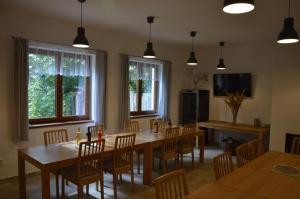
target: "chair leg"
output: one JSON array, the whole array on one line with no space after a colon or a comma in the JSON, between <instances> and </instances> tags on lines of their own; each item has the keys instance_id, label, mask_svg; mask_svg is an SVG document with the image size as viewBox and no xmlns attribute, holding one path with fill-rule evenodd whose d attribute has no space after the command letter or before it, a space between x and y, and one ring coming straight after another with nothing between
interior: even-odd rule
<instances>
[{"instance_id":1,"label":"chair leg","mask_svg":"<svg viewBox=\"0 0 300 199\"><path fill-rule=\"evenodd\" d=\"M137 173L140 174L140 155L138 151L137 156Z\"/></svg>"},{"instance_id":2,"label":"chair leg","mask_svg":"<svg viewBox=\"0 0 300 199\"><path fill-rule=\"evenodd\" d=\"M65 180L63 176L62 177L61 187L62 185L61 189L62 187L62 191L61 196L62 194L62 199L66 198L65 197Z\"/></svg>"},{"instance_id":3,"label":"chair leg","mask_svg":"<svg viewBox=\"0 0 300 199\"><path fill-rule=\"evenodd\" d=\"M89 195L89 184L87 184L86 187L86 195Z\"/></svg>"},{"instance_id":4,"label":"chair leg","mask_svg":"<svg viewBox=\"0 0 300 199\"><path fill-rule=\"evenodd\" d=\"M113 177L113 185L114 195L114 199L117 199L117 188L118 174L115 174L114 172Z\"/></svg>"},{"instance_id":5,"label":"chair leg","mask_svg":"<svg viewBox=\"0 0 300 199\"><path fill-rule=\"evenodd\" d=\"M183 153L181 153L181 164L183 167Z\"/></svg>"},{"instance_id":6,"label":"chair leg","mask_svg":"<svg viewBox=\"0 0 300 199\"><path fill-rule=\"evenodd\" d=\"M131 191L134 192L135 191L134 188L135 188L134 185L134 172L133 167L132 165L131 174Z\"/></svg>"},{"instance_id":7,"label":"chair leg","mask_svg":"<svg viewBox=\"0 0 300 199\"><path fill-rule=\"evenodd\" d=\"M80 199L82 198L82 186L81 185L77 185L77 193L78 191L77 195L78 194L77 198Z\"/></svg>"},{"instance_id":8,"label":"chair leg","mask_svg":"<svg viewBox=\"0 0 300 199\"><path fill-rule=\"evenodd\" d=\"M59 175L57 174L55 174L56 188L56 198L59 199L60 198L59 189Z\"/></svg>"},{"instance_id":9,"label":"chair leg","mask_svg":"<svg viewBox=\"0 0 300 199\"><path fill-rule=\"evenodd\" d=\"M166 172L166 161L162 160L161 161L163 174L167 173Z\"/></svg>"},{"instance_id":10,"label":"chair leg","mask_svg":"<svg viewBox=\"0 0 300 199\"><path fill-rule=\"evenodd\" d=\"M104 199L104 178L103 173L102 171L100 182L100 184L101 188L100 186L101 194L101 199Z\"/></svg>"},{"instance_id":11,"label":"chair leg","mask_svg":"<svg viewBox=\"0 0 300 199\"><path fill-rule=\"evenodd\" d=\"M120 182L122 182L122 174L119 174Z\"/></svg>"},{"instance_id":12,"label":"chair leg","mask_svg":"<svg viewBox=\"0 0 300 199\"><path fill-rule=\"evenodd\" d=\"M192 151L192 169L194 169L194 151Z\"/></svg>"},{"instance_id":13,"label":"chair leg","mask_svg":"<svg viewBox=\"0 0 300 199\"><path fill-rule=\"evenodd\" d=\"M99 191L99 181L96 181L96 191L100 192Z\"/></svg>"}]
</instances>

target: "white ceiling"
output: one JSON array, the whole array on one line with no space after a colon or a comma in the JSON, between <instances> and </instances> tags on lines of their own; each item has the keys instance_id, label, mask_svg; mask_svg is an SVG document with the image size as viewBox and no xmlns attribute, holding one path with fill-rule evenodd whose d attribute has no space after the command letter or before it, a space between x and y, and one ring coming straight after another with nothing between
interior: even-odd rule
<instances>
[{"instance_id":1,"label":"white ceiling","mask_svg":"<svg viewBox=\"0 0 300 199\"><path fill-rule=\"evenodd\" d=\"M146 17L150 15L158 17L153 24L153 38L160 40L164 40L170 42L184 43L189 44L190 40L189 31L194 30L199 31L198 35L196 39L198 44L209 45L216 44L221 40L234 43L271 42L275 42L279 32L282 28L283 22L283 18L287 16L288 0L255 0L256 9L250 13L239 15L231 15L223 13L222 8L223 0L87 0L83 8L84 23L104 29L108 28L119 31L123 31L141 36L146 38L148 31L148 27L146 23ZM76 22L80 20L80 5L77 0L0 0L5 2L7 5L44 15L62 18ZM295 19L295 27L300 34L300 0L292 0L292 15Z\"/></svg>"}]
</instances>

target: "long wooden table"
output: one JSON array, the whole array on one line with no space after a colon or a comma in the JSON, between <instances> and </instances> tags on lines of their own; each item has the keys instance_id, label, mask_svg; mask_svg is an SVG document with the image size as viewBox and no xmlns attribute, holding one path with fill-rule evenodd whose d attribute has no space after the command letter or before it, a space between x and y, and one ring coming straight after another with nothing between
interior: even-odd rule
<instances>
[{"instance_id":1,"label":"long wooden table","mask_svg":"<svg viewBox=\"0 0 300 199\"><path fill-rule=\"evenodd\" d=\"M272 152L272 151L254 160L248 164L236 170L232 173L189 194L185 199L217 199L221 198L228 199L290 199L300 199L300 178L287 176L282 174L274 173L272 170L273 166L280 164L288 165L300 168L300 156L296 155L279 152Z\"/></svg>"},{"instance_id":2,"label":"long wooden table","mask_svg":"<svg viewBox=\"0 0 300 199\"><path fill-rule=\"evenodd\" d=\"M199 121L198 126L202 128L214 129L240 133L254 134L258 136L258 138L264 140L264 135L268 133L270 129L265 127L254 127L253 125L245 124L235 124L228 122L212 120L208 120L210 121L200 122Z\"/></svg>"},{"instance_id":3,"label":"long wooden table","mask_svg":"<svg viewBox=\"0 0 300 199\"><path fill-rule=\"evenodd\" d=\"M70 166L75 165L78 157L78 147L74 141L63 143L45 146L44 145L40 146L32 147L27 148L18 150L18 162L19 184L19 193L21 199L26 199L26 188L25 165L25 160L41 170L42 198L45 199L50 199L50 170L57 169ZM164 137L164 133L154 133L148 130L141 132L136 134L136 139L134 149L137 150L144 149L143 168L143 184L148 185L152 183L152 173L153 151L154 146L158 145L163 141ZM125 133L120 133L118 134L112 134L105 136L106 143L105 146L105 156L109 156L113 153L114 147L114 142L117 135L127 134ZM199 163L203 162L204 156L204 132L198 130L196 133L200 141L199 150L200 148L199 159Z\"/></svg>"}]
</instances>

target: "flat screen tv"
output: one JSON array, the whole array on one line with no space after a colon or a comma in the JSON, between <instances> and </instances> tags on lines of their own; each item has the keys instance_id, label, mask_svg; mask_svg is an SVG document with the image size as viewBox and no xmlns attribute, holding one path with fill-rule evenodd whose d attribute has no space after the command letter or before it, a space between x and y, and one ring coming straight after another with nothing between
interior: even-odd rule
<instances>
[{"instance_id":1,"label":"flat screen tv","mask_svg":"<svg viewBox=\"0 0 300 199\"><path fill-rule=\"evenodd\" d=\"M244 95L247 97L251 97L251 74L249 73L240 73L236 74L215 74L213 75L214 87L214 95L217 96L226 96L226 91L230 93L234 93L241 92L245 89L245 91Z\"/></svg>"}]
</instances>

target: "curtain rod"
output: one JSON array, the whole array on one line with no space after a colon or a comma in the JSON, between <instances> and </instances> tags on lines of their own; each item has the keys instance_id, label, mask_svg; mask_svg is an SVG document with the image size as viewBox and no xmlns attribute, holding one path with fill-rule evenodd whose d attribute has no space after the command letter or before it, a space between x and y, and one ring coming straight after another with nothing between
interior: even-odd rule
<instances>
[{"instance_id":1,"label":"curtain rod","mask_svg":"<svg viewBox=\"0 0 300 199\"><path fill-rule=\"evenodd\" d=\"M55 45L60 45L65 46L71 48L69 47L76 49L78 48L76 48L71 45L63 43L53 42L39 40L27 38L22 37L12 36L12 39L16 39L19 38L29 40L36 42L41 42L50 44ZM107 53L107 51L98 49L89 48L86 50L90 50L101 51Z\"/></svg>"}]
</instances>

